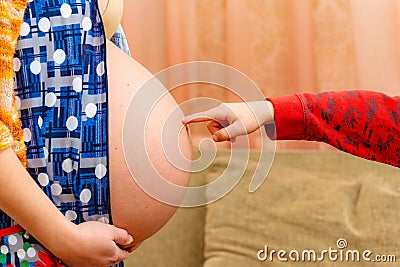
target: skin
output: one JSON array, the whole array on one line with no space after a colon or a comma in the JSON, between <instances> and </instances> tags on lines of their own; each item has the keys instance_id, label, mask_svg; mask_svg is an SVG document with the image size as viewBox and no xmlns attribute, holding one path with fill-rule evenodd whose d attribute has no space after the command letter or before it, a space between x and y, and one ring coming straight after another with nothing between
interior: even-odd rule
<instances>
[{"instance_id":1,"label":"skin","mask_svg":"<svg viewBox=\"0 0 400 267\"><path fill-rule=\"evenodd\" d=\"M206 111L193 114L183 118L182 122L187 125L192 123L207 122L207 127L215 142L230 141L234 141L236 137L243 135L249 134L255 131L263 125L273 123L274 119L274 108L271 102L262 100L262 101L235 103L223 103L212 109Z\"/></svg>"},{"instance_id":2,"label":"skin","mask_svg":"<svg viewBox=\"0 0 400 267\"><path fill-rule=\"evenodd\" d=\"M150 73L133 59L127 55L110 42L107 42L107 61L109 89L109 125L110 163L110 173L111 207L113 222L116 226L127 230L134 238L134 244L140 243L158 231L172 216L178 208L160 202L145 193L135 182L125 162L122 140L123 126L126 111L131 100L144 81L151 77ZM170 164L165 156L161 139L163 132L168 134L179 133L176 140L182 154L187 159L191 159L192 149L188 133L180 120L183 114L173 116L171 122L164 124L170 117L169 113L178 106L171 95L167 94L155 107L149 118L145 129L138 129L132 132L132 139L140 138L139 132L145 130L146 148L153 166L163 178L177 185L185 186L189 183L190 174L179 170ZM177 153L169 156L174 159L180 157ZM137 155L138 159L146 157L146 155ZM185 169L190 169L190 164L186 164ZM177 195L178 200L183 198L183 195ZM134 121L132 127L135 127Z\"/></svg>"},{"instance_id":3,"label":"skin","mask_svg":"<svg viewBox=\"0 0 400 267\"><path fill-rule=\"evenodd\" d=\"M116 228L115 226L103 224L98 222L89 222L76 225L66 219L37 185L27 172L11 149L6 149L0 153L0 208L10 216L56 256L70 266L108 266L121 261L126 258L127 251L121 250L117 244L124 246L132 242L132 238L125 230Z\"/></svg>"},{"instance_id":4,"label":"skin","mask_svg":"<svg viewBox=\"0 0 400 267\"><path fill-rule=\"evenodd\" d=\"M103 17L103 23L106 35L107 38L110 39L115 31L116 31L118 27L121 22L123 14L123 10L124 0L98 0L98 3L101 14Z\"/></svg>"},{"instance_id":5,"label":"skin","mask_svg":"<svg viewBox=\"0 0 400 267\"><path fill-rule=\"evenodd\" d=\"M125 250L120 249L120 247L126 247L133 243L133 237L128 234L126 230L110 225L103 224L99 222L88 222L76 225L66 219L33 180L22 165L13 151L9 148L0 153L0 208L10 216L56 256L69 266L77 266L81 267L90 266L107 267L124 260L131 249ZM100 0L103 5L105 1Z\"/></svg>"},{"instance_id":6,"label":"skin","mask_svg":"<svg viewBox=\"0 0 400 267\"><path fill-rule=\"evenodd\" d=\"M101 14L103 14L108 4L108 1L110 0L98 0L98 6Z\"/></svg>"},{"instance_id":7,"label":"skin","mask_svg":"<svg viewBox=\"0 0 400 267\"><path fill-rule=\"evenodd\" d=\"M121 153L111 154L111 167L121 165L111 173L111 185L112 209L115 224L122 228L97 222L87 222L76 225L66 219L33 180L19 161L14 152L10 148L0 152L0 208L10 216L56 256L69 266L76 266L83 267L87 266L108 267L125 259L128 252L133 250L132 244L136 244L150 236L166 223L177 209L158 202L148 196L140 190L121 163ZM162 156L160 146L156 144L148 149L152 151L151 160L156 163L161 163L162 173L167 176L171 174L171 181L181 185L187 184L189 178L187 174L172 169L165 164L166 160ZM150 139L157 137L157 119L164 116L177 104L170 98L160 103L153 116L148 130ZM139 72L126 82L126 86L117 87L116 91L130 88L130 84L150 75L145 69L139 66L136 62L127 60L136 66L132 69ZM187 132L183 131L180 137L180 144L185 155L190 159L191 147ZM116 124L118 131L111 133L113 138L120 138L122 124ZM114 112L124 111L123 106L117 107L123 103L116 101L112 107L118 109ZM122 144L117 141L110 150L121 151ZM117 123L123 121L121 116L111 114ZM123 228L137 235L134 240ZM117 61L111 66L120 66L121 61ZM114 52L119 52L116 47L110 46ZM119 247L131 247L124 251ZM108 62L119 58L115 57ZM133 89L129 94L134 94ZM113 51L107 55L113 55ZM119 73L125 69L119 69ZM109 84L113 84L112 78Z\"/></svg>"}]
</instances>

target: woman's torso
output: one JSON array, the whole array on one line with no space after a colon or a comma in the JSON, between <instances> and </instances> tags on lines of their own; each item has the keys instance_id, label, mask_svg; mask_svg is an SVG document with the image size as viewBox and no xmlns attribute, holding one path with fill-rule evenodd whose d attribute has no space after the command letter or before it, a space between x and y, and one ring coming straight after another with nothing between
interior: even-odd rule
<instances>
[{"instance_id":1,"label":"woman's torso","mask_svg":"<svg viewBox=\"0 0 400 267\"><path fill-rule=\"evenodd\" d=\"M22 26L14 61L16 102L19 108L25 143L27 147L27 171L62 213L70 220L75 223L93 220L110 223L110 210L107 133L107 82L105 56L105 34L96 1L85 0L42 1L29 1ZM1 245L0 264L10 264L28 266L38 261L44 262L51 256L26 233L20 232L1 237ZM16 224L7 215L0 211L1 230Z\"/></svg>"}]
</instances>

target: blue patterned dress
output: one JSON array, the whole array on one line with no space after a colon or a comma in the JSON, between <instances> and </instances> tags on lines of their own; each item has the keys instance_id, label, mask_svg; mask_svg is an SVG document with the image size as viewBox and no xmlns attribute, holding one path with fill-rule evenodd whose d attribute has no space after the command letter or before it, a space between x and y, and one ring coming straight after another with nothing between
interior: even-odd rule
<instances>
[{"instance_id":1,"label":"blue patterned dress","mask_svg":"<svg viewBox=\"0 0 400 267\"><path fill-rule=\"evenodd\" d=\"M15 78L15 91L24 133L24 138L27 148L27 171L62 213L71 221L78 224L87 221L98 221L111 224L108 161L108 143L107 134L108 122L107 101L106 42L104 31L96 0L28 0L28 6L26 11L14 62ZM0 241L0 266L61 266L59 262L27 233L16 227L12 228L15 222L0 210ZM121 48L128 49L121 27L113 39Z\"/></svg>"}]
</instances>

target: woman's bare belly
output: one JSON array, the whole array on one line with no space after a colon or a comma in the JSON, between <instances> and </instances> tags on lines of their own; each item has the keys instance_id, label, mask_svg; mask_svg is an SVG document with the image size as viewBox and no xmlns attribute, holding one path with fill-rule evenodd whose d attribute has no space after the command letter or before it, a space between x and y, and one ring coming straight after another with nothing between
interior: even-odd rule
<instances>
[{"instance_id":1,"label":"woman's bare belly","mask_svg":"<svg viewBox=\"0 0 400 267\"><path fill-rule=\"evenodd\" d=\"M111 212L114 225L127 230L134 238L134 243L139 243L154 234L169 220L176 210L176 207L159 202L143 191L134 180L125 161L122 137L125 114L129 104L142 83L152 75L146 69L107 40L107 66L109 90L108 89L109 121L110 183L111 197ZM185 158L190 159L192 154L191 144L187 131L169 128L181 127L179 123L172 123L165 128L164 123L169 113L176 108L177 104L168 93L155 107L148 120L144 134L146 142L146 150L155 169L160 172L163 178L177 185L187 186L190 173L179 170L170 164L162 148L161 134L165 131L179 132L179 144L176 140L177 145ZM191 167L187 163L182 163L187 170ZM137 155L145 159L148 155Z\"/></svg>"}]
</instances>

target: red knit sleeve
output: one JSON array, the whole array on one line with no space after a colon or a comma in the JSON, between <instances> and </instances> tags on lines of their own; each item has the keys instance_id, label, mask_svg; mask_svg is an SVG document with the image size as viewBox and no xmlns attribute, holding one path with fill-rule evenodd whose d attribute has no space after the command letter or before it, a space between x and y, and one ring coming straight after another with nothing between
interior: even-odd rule
<instances>
[{"instance_id":1,"label":"red knit sleeve","mask_svg":"<svg viewBox=\"0 0 400 267\"><path fill-rule=\"evenodd\" d=\"M266 99L272 102L275 112L275 124L276 128L274 133L270 132L271 127L267 127L267 131L270 137L280 140L303 140L325 142L343 151L368 159L373 160L400 167L400 97L390 97L380 92L361 91L329 92L314 94L302 94Z\"/></svg>"}]
</instances>

